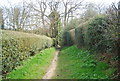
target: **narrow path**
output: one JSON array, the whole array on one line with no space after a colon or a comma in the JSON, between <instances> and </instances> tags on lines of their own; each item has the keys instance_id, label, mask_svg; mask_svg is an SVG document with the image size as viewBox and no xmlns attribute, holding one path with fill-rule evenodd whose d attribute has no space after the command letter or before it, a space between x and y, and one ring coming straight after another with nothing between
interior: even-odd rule
<instances>
[{"instance_id":1,"label":"narrow path","mask_svg":"<svg viewBox=\"0 0 120 81\"><path fill-rule=\"evenodd\" d=\"M51 79L54 74L55 74L55 70L57 66L57 63L59 51L58 49L55 53L55 55L50 66L49 67L47 72L43 77L43 79Z\"/></svg>"}]
</instances>

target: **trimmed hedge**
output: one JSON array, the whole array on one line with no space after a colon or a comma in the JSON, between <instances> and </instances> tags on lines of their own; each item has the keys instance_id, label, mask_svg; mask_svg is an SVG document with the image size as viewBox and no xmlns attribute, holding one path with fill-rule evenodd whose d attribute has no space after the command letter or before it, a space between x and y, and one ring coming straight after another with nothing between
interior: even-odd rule
<instances>
[{"instance_id":1,"label":"trimmed hedge","mask_svg":"<svg viewBox=\"0 0 120 81\"><path fill-rule=\"evenodd\" d=\"M21 65L21 61L25 60L29 57L34 55L40 51L41 50L45 48L51 47L53 43L52 39L48 37L44 36L43 36L32 34L25 33L12 31L6 30L2 30L2 66L3 64L2 71L3 75L5 75L9 72L11 71L16 67Z\"/></svg>"}]
</instances>

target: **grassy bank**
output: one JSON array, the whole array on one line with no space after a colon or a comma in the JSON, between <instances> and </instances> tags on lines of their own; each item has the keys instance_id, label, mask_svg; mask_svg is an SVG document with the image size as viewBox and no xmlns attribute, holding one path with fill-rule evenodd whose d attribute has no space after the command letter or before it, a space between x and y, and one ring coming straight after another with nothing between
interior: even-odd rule
<instances>
[{"instance_id":1,"label":"grassy bank","mask_svg":"<svg viewBox=\"0 0 120 81\"><path fill-rule=\"evenodd\" d=\"M51 61L53 58L55 50L54 48L49 48L47 49L46 49L42 51L38 54L37 54L29 59L23 62L23 66L17 67L15 71L14 69L10 74L8 74L7 78L12 79L41 79L44 75L46 71L47 70L49 65L50 65Z\"/></svg>"},{"instance_id":2,"label":"grassy bank","mask_svg":"<svg viewBox=\"0 0 120 81\"><path fill-rule=\"evenodd\" d=\"M56 73L54 77L52 78L57 79L106 79L110 78L110 77L115 70L114 68L110 68L108 64L103 62L97 61L95 59L93 55L88 52L90 51L81 50L74 46L70 46L72 47L67 47L63 49L59 55L58 64L56 71Z\"/></svg>"}]
</instances>

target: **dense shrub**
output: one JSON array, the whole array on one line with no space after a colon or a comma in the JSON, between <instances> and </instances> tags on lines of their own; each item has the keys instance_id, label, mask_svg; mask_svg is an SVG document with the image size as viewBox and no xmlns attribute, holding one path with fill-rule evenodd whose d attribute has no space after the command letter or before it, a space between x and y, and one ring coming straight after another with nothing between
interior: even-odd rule
<instances>
[{"instance_id":1,"label":"dense shrub","mask_svg":"<svg viewBox=\"0 0 120 81\"><path fill-rule=\"evenodd\" d=\"M92 49L94 52L101 53L115 53L115 49L113 48L116 48L115 44L115 40L112 36L111 28L110 30L109 27L108 19L105 17L99 16L101 17L97 17L92 20L88 25L87 36L88 49Z\"/></svg>"},{"instance_id":2,"label":"dense shrub","mask_svg":"<svg viewBox=\"0 0 120 81\"><path fill-rule=\"evenodd\" d=\"M27 59L29 57L34 55L39 51L45 48L53 46L52 45L52 39L45 36L41 36L33 34L23 33L12 31L2 30L2 56L3 74L6 74L12 70L16 67L20 65L21 65L21 61Z\"/></svg>"},{"instance_id":3,"label":"dense shrub","mask_svg":"<svg viewBox=\"0 0 120 81\"><path fill-rule=\"evenodd\" d=\"M105 42L106 39L105 32L106 27L105 29L106 25L104 24L106 23L104 19L105 18L97 18L93 20L88 26L88 31L87 32L88 38L87 42L88 40L88 45L89 49L92 49L98 52L105 52L106 48L105 44L106 40Z\"/></svg>"},{"instance_id":4,"label":"dense shrub","mask_svg":"<svg viewBox=\"0 0 120 81\"><path fill-rule=\"evenodd\" d=\"M63 41L68 44L66 45L69 45L69 43L71 44L70 40L71 41L73 41L71 42L75 44L79 47L82 47L83 49L83 47L92 51L92 52L101 53L108 53L117 54L117 43L115 33L116 32L112 29L111 28L110 22L107 16L106 16L101 15L97 16L93 18L89 19L89 21L85 22L82 24L81 24L77 27L76 28L66 32L66 36L65 34L66 37L63 38L68 41ZM66 39L70 38L69 39L69 40Z\"/></svg>"}]
</instances>

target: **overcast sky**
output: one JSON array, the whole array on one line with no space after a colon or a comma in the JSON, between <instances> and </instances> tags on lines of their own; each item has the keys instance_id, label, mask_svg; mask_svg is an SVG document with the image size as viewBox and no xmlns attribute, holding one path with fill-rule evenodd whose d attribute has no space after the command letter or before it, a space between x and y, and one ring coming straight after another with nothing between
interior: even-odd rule
<instances>
[{"instance_id":1,"label":"overcast sky","mask_svg":"<svg viewBox=\"0 0 120 81\"><path fill-rule=\"evenodd\" d=\"M8 6L8 8L10 4L8 3L11 3L11 5L18 4L18 3L23 1L23 0L4 0L0 0L0 6ZM120 0L84 0L84 2L88 2L97 3L95 4L103 3L109 5L113 2L118 2ZM29 2L30 2L30 0L25 0L24 1ZM34 1L36 0L31 0Z\"/></svg>"}]
</instances>

